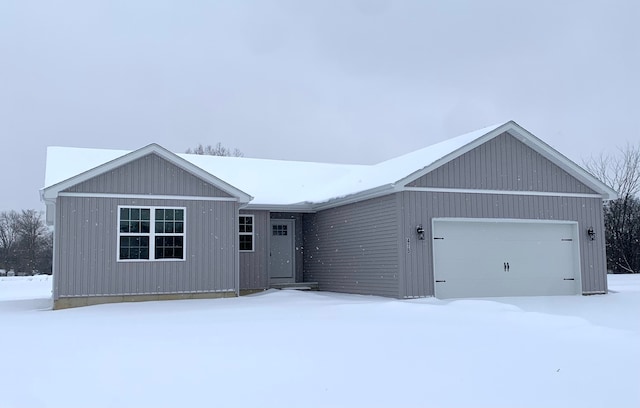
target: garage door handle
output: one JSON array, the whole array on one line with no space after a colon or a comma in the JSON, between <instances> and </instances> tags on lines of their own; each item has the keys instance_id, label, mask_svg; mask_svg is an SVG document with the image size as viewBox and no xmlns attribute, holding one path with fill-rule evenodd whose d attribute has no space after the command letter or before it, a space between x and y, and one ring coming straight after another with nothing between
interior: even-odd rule
<instances>
[{"instance_id":1,"label":"garage door handle","mask_svg":"<svg viewBox=\"0 0 640 408\"><path fill-rule=\"evenodd\" d=\"M573 281L576 279L572 278L565 278L562 280L569 281Z\"/></svg>"},{"instance_id":2,"label":"garage door handle","mask_svg":"<svg viewBox=\"0 0 640 408\"><path fill-rule=\"evenodd\" d=\"M436 283L444 283L447 281L445 280L436 280Z\"/></svg>"}]
</instances>

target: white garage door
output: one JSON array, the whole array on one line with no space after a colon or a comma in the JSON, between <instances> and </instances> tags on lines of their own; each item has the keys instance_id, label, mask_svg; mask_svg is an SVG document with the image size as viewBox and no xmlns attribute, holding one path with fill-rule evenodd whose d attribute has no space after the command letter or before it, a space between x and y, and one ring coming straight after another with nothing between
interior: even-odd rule
<instances>
[{"instance_id":1,"label":"white garage door","mask_svg":"<svg viewBox=\"0 0 640 408\"><path fill-rule=\"evenodd\" d=\"M469 220L433 219L433 241L435 292L437 298L508 296L572 295L581 293L578 253L577 224L553 222L473 219Z\"/></svg>"}]
</instances>

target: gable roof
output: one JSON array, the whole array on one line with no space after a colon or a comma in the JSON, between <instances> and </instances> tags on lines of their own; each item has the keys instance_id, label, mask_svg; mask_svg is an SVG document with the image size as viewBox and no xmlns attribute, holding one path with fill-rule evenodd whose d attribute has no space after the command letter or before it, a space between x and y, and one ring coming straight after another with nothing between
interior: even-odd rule
<instances>
[{"instance_id":1,"label":"gable roof","mask_svg":"<svg viewBox=\"0 0 640 408\"><path fill-rule=\"evenodd\" d=\"M608 200L617 198L617 192L581 167L518 124L514 120L499 125L483 129L451 140L455 140L469 135L473 135L469 141L461 146L449 151L434 161L415 172L406 176L397 183L404 185L419 178L446 163L470 151L496 137L507 132L532 149L602 196L603 198ZM407 156L416 154L421 150L407 154Z\"/></svg>"},{"instance_id":2,"label":"gable roof","mask_svg":"<svg viewBox=\"0 0 640 408\"><path fill-rule=\"evenodd\" d=\"M408 183L503 133L508 132L595 191L605 199L612 199L617 196L616 192L513 121L509 121L462 135L374 165L355 165L196 155L174 154L154 144L132 152L124 151L50 147L47 152L47 167L45 181L44 198L55 196L59 191L120 165L152 152L159 152L162 156L246 202L250 200L249 192L255 196L250 205L255 208L283 208L307 210L335 205L401 190Z\"/></svg>"},{"instance_id":3,"label":"gable roof","mask_svg":"<svg viewBox=\"0 0 640 408\"><path fill-rule=\"evenodd\" d=\"M254 198L243 191L162 147L156 144L150 144L140 149L130 152L90 149L74 149L50 147L47 151L47 159L45 181L45 186L41 191L41 196L44 201L54 199L61 191L128 163L151 154L155 154L224 191L245 204Z\"/></svg>"}]
</instances>

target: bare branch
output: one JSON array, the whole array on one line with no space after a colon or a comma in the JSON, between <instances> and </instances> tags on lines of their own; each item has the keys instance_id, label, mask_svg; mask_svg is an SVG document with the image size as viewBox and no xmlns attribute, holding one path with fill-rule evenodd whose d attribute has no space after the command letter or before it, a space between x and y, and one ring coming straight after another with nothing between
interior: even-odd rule
<instances>
[{"instance_id":1,"label":"bare branch","mask_svg":"<svg viewBox=\"0 0 640 408\"><path fill-rule=\"evenodd\" d=\"M623 148L619 148L617 154L613 155L607 155L601 154L597 157L593 157L583 162L585 168L597 178L618 192L621 198L634 196L640 193L640 144L634 145L629 143Z\"/></svg>"},{"instance_id":2,"label":"bare branch","mask_svg":"<svg viewBox=\"0 0 640 408\"><path fill-rule=\"evenodd\" d=\"M224 146L219 142L215 146L209 145L203 146L202 144L198 144L195 148L188 148L185 153L190 154L203 155L222 156L226 156L243 157L244 155L240 150L236 148L232 151Z\"/></svg>"}]
</instances>

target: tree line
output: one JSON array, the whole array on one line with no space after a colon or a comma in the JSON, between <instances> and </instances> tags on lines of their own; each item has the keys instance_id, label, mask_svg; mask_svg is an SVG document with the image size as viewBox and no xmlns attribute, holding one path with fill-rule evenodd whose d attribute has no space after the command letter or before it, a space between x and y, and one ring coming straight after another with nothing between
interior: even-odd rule
<instances>
[{"instance_id":1,"label":"tree line","mask_svg":"<svg viewBox=\"0 0 640 408\"><path fill-rule=\"evenodd\" d=\"M7 271L13 270L17 274L24 274L31 275L37 273L51 274L52 268L53 244L53 235L43 221L41 213L34 210L23 210L19 211L8 211L0 212L0 269Z\"/></svg>"},{"instance_id":2,"label":"tree line","mask_svg":"<svg viewBox=\"0 0 640 408\"><path fill-rule=\"evenodd\" d=\"M625 148L621 148L615 155L601 155L597 157L593 157L584 163L585 167L595 176L618 192L618 199L604 203L604 216L607 262L607 270L617 273L640 273L640 144L634 145L628 144Z\"/></svg>"}]
</instances>

